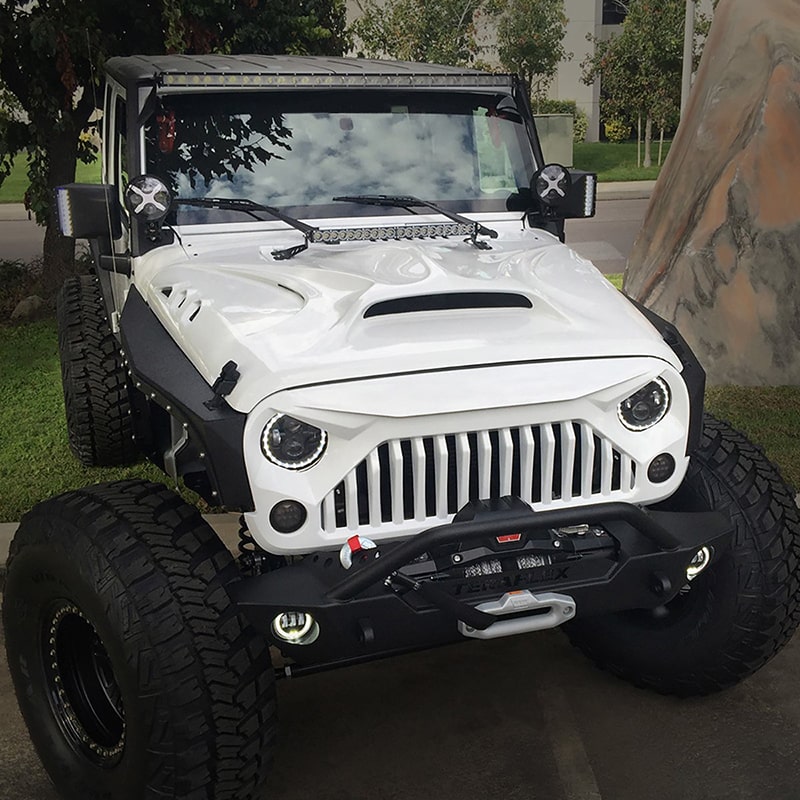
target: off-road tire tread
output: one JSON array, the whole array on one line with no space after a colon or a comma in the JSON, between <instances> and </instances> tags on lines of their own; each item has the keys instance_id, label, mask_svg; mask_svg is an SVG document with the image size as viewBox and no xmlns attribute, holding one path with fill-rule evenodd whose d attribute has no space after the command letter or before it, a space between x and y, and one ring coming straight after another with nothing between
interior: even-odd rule
<instances>
[{"instance_id":1,"label":"off-road tire tread","mask_svg":"<svg viewBox=\"0 0 800 800\"><path fill-rule=\"evenodd\" d=\"M617 660L601 639L591 637L591 619L565 627L571 642L600 667L640 687L678 696L704 695L729 687L761 668L788 642L800 623L800 517L793 492L760 448L726 422L706 414L701 442L692 457L690 472L697 474L715 510L729 511L736 525L732 552L738 572L738 585L742 588L737 597L736 622L728 637L725 649L710 664L682 674L642 674ZM758 564L758 572L753 572L753 564Z\"/></svg>"},{"instance_id":2,"label":"off-road tire tread","mask_svg":"<svg viewBox=\"0 0 800 800\"><path fill-rule=\"evenodd\" d=\"M135 440L128 377L118 343L110 328L100 286L96 276L71 276L65 282L57 298L57 321L62 380L69 444L72 451L81 463L87 466L122 466L132 464L140 459Z\"/></svg>"},{"instance_id":3,"label":"off-road tire tread","mask_svg":"<svg viewBox=\"0 0 800 800\"><path fill-rule=\"evenodd\" d=\"M26 548L45 546L63 554L112 606L130 605L134 610L128 630L120 631L140 660L140 689L155 706L150 733L150 752L170 755L150 758L153 768L147 776L147 798L179 797L185 800L245 800L258 797L271 762L276 723L274 674L266 641L247 624L228 597L226 586L239 578L239 571L230 553L193 507L162 485L136 480L102 484L57 496L38 505L24 517L11 546L8 564L9 587L17 559Z\"/></svg>"}]
</instances>

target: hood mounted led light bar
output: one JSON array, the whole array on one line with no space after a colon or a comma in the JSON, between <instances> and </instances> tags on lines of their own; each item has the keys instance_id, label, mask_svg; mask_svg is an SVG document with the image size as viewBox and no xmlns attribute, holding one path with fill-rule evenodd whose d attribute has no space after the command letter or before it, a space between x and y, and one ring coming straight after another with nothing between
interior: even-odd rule
<instances>
[{"instance_id":1,"label":"hood mounted led light bar","mask_svg":"<svg viewBox=\"0 0 800 800\"><path fill-rule=\"evenodd\" d=\"M402 240L459 236L467 237L466 241L481 249L488 249L488 244L475 238L478 234L479 223L438 223L436 224L420 224L398 225L383 227L351 227L328 229L315 229L305 236L305 243L296 246L272 251L271 255L277 260L286 260L306 250L310 244L323 244L334 245L349 241L377 241Z\"/></svg>"}]
</instances>

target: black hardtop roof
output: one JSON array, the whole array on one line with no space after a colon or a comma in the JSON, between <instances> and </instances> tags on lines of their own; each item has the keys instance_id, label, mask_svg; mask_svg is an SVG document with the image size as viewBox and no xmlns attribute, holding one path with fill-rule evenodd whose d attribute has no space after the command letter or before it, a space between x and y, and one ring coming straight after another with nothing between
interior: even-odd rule
<instances>
[{"instance_id":1,"label":"black hardtop roof","mask_svg":"<svg viewBox=\"0 0 800 800\"><path fill-rule=\"evenodd\" d=\"M259 55L136 55L125 57L115 57L108 60L105 67L107 74L124 84L146 82L169 75L253 75L276 76L286 75L345 76L446 76L468 78L480 76L487 78L487 73L465 68L414 62L314 56ZM509 76L495 75L498 85L508 85Z\"/></svg>"}]
</instances>

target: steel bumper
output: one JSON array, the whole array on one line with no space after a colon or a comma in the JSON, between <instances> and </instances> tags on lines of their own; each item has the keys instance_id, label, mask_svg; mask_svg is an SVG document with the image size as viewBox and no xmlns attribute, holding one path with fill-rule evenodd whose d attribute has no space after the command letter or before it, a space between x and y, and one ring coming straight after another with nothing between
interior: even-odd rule
<instances>
[{"instance_id":1,"label":"steel bumper","mask_svg":"<svg viewBox=\"0 0 800 800\"><path fill-rule=\"evenodd\" d=\"M229 585L229 593L254 626L265 632L284 654L300 665L322 668L438 645L471 636L485 638L550 627L572 618L639 608L655 608L671 600L687 582L686 569L700 548L708 547L713 563L726 549L732 534L731 519L717 512L681 512L649 510L625 503L600 504L537 513L513 497L497 501L473 503L461 510L452 523L432 528L405 541L355 553L351 569L344 569L336 552L314 553L291 565ZM311 644L295 645L277 640L270 626L275 617L290 610L313 615L319 627L319 635Z\"/></svg>"}]
</instances>

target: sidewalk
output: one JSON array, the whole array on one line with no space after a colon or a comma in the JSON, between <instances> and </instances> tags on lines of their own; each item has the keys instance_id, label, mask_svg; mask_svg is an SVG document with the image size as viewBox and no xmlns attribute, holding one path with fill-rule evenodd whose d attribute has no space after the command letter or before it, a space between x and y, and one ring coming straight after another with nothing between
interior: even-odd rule
<instances>
[{"instance_id":1,"label":"sidewalk","mask_svg":"<svg viewBox=\"0 0 800 800\"><path fill-rule=\"evenodd\" d=\"M29 221L28 213L22 203L0 203L0 222Z\"/></svg>"},{"instance_id":2,"label":"sidewalk","mask_svg":"<svg viewBox=\"0 0 800 800\"><path fill-rule=\"evenodd\" d=\"M622 200L649 199L655 186L656 180L647 180L645 181L633 181L604 183L602 182L598 184L597 195L597 200Z\"/></svg>"}]
</instances>

